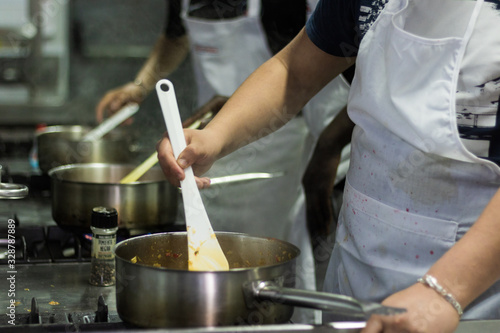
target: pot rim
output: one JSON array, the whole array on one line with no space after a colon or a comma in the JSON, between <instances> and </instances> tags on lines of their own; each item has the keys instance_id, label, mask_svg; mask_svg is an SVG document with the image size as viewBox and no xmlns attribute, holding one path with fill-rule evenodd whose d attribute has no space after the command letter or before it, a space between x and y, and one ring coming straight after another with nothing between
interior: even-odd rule
<instances>
[{"instance_id":1,"label":"pot rim","mask_svg":"<svg viewBox=\"0 0 500 333\"><path fill-rule=\"evenodd\" d=\"M295 260L300 256L301 252L299 248L291 243L286 241L271 237L267 237L255 236L244 233L221 231L215 231L216 236L223 235L238 237L236 236L243 236L246 238L253 238L262 240L275 241L279 242L291 248L296 251L296 255L292 258L278 263L259 266L250 267L230 268L229 270L215 271L194 271L179 269L175 269L164 267L157 267L140 263L134 263L117 255L116 252L120 247L126 246L128 241L132 241L139 240L144 238L157 237L164 235L187 235L187 231L177 231L173 232L162 232L154 233L132 237L121 241L114 246L113 251L116 260L123 262L124 264L135 265L156 271L162 271L175 272L185 274L228 274L234 274L273 267L278 267L288 265L291 261Z\"/></svg>"},{"instance_id":2,"label":"pot rim","mask_svg":"<svg viewBox=\"0 0 500 333\"><path fill-rule=\"evenodd\" d=\"M154 180L142 181L138 180L134 182L121 184L120 182L91 182L77 181L65 179L57 176L62 172L66 170L71 170L79 168L90 169L90 168L121 167L130 167L130 172L138 165L127 163L128 164L114 163L75 163L71 164L62 165L55 167L51 169L47 172L51 179L62 183L66 183L86 185L109 185L124 187L137 186L145 184L162 183L166 183L170 184L166 178L163 180Z\"/></svg>"},{"instance_id":3,"label":"pot rim","mask_svg":"<svg viewBox=\"0 0 500 333\"><path fill-rule=\"evenodd\" d=\"M51 126L47 126L42 129L36 131L36 136L41 136L41 135L54 133L70 131L71 132L83 132L88 131L92 128L90 126L76 125L49 125Z\"/></svg>"}]
</instances>

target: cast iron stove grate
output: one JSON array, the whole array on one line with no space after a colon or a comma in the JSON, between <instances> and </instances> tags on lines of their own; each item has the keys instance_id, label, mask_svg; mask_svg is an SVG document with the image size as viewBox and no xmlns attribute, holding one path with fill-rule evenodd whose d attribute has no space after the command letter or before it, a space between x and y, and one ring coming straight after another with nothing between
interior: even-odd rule
<instances>
[{"instance_id":1,"label":"cast iron stove grate","mask_svg":"<svg viewBox=\"0 0 500 333\"><path fill-rule=\"evenodd\" d=\"M14 324L8 322L8 317L0 321L0 329L3 333L16 332L86 332L109 331L121 331L133 328L133 327L121 321L118 315L112 315L108 313L108 307L102 295L97 299L97 310L94 312L48 313L40 311L36 298L32 298L31 303L31 309L26 313L16 313Z\"/></svg>"}]
</instances>

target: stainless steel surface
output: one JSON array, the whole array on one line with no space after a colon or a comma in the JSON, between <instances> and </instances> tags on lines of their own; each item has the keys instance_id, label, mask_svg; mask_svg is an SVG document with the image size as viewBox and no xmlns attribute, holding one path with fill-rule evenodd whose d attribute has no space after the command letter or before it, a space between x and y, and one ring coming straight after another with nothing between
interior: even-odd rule
<instances>
[{"instance_id":1,"label":"stainless steel surface","mask_svg":"<svg viewBox=\"0 0 500 333\"><path fill-rule=\"evenodd\" d=\"M37 132L36 137L38 152L39 167L42 172L46 173L51 169L63 165L78 163L132 163L138 154L134 151L136 141L133 133L120 129L116 129L99 140L85 141L83 139L85 135L91 131L91 127L73 125L75 126L50 126Z\"/></svg>"},{"instance_id":2,"label":"stainless steel surface","mask_svg":"<svg viewBox=\"0 0 500 333\"><path fill-rule=\"evenodd\" d=\"M16 307L16 314L27 313L30 309L32 297L36 297L42 314L47 313L69 313L86 309L86 311L96 310L97 298L102 294L108 306L110 312L116 311L115 292L114 287L97 287L91 286L88 282L90 271L90 263L59 263L55 264L16 265L15 273L7 273L11 271L6 266L0 266L4 274L15 275L15 299L18 303ZM5 291L9 290L9 285L6 279L2 278L0 284L1 290ZM9 297L0 297L0 306L4 309L8 306Z\"/></svg>"},{"instance_id":3,"label":"stainless steel surface","mask_svg":"<svg viewBox=\"0 0 500 333\"><path fill-rule=\"evenodd\" d=\"M177 188L167 182L160 168L151 168L139 181L128 184L119 184L122 178L134 169L135 165L108 164L98 163L90 163L61 166L49 171L52 187L52 217L58 225L74 229L89 230L91 211L93 207L100 206L114 207L118 210L119 228L136 229L142 229L153 228L174 223L177 216L177 203L179 194Z\"/></svg>"},{"instance_id":4,"label":"stainless steel surface","mask_svg":"<svg viewBox=\"0 0 500 333\"><path fill-rule=\"evenodd\" d=\"M336 294L321 292L315 292L307 290L301 290L289 288L284 288L271 281L254 281L245 285L245 292L254 299L263 301L267 300L290 305L306 307L326 311L331 311L340 314L344 314L354 318L359 318L359 320L367 320L372 314L389 315L393 315L406 312L406 309L387 307L378 303L362 301L347 296Z\"/></svg>"},{"instance_id":5,"label":"stainless steel surface","mask_svg":"<svg viewBox=\"0 0 500 333\"><path fill-rule=\"evenodd\" d=\"M217 237L230 265L230 271L216 271L212 272L188 271L188 261L186 233L165 233L142 236L123 241L116 246L116 267L117 309L122 320L144 327L184 327L221 326L245 324L268 324L285 323L292 317L293 307L271 302L254 302L251 308L247 306L242 286L246 282L256 280L271 280L287 287L293 287L295 282L295 258L301 253L296 247L288 243L274 239L260 238L241 234L227 233L217 233ZM136 264L130 260L135 257Z\"/></svg>"}]
</instances>

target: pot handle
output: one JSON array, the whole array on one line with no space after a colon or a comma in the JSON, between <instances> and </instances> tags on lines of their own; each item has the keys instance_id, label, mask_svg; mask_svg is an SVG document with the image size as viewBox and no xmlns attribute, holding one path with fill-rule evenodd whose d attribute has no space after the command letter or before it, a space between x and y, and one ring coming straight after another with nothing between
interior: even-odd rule
<instances>
[{"instance_id":1,"label":"pot handle","mask_svg":"<svg viewBox=\"0 0 500 333\"><path fill-rule=\"evenodd\" d=\"M29 190L27 186L19 184L6 183L2 183L1 181L2 177L2 165L0 165L0 199L20 199L25 197L28 196Z\"/></svg>"},{"instance_id":2,"label":"pot handle","mask_svg":"<svg viewBox=\"0 0 500 333\"><path fill-rule=\"evenodd\" d=\"M229 175L227 176L215 177L210 179L210 186L214 185L225 184L235 183L259 179L267 179L284 176L285 172L267 173L263 172L261 173L249 173Z\"/></svg>"},{"instance_id":3,"label":"pot handle","mask_svg":"<svg viewBox=\"0 0 500 333\"><path fill-rule=\"evenodd\" d=\"M247 304L251 304L249 297L261 301L266 300L288 305L310 308L325 311L329 311L354 317L359 317L366 320L371 314L392 315L406 312L405 309L384 306L378 303L361 301L348 296L330 293L305 290L282 287L275 283L270 281L255 281L247 283L243 286L245 295L247 296Z\"/></svg>"},{"instance_id":4,"label":"pot handle","mask_svg":"<svg viewBox=\"0 0 500 333\"><path fill-rule=\"evenodd\" d=\"M28 195L29 191L27 186L18 184L2 183L0 183L0 199L20 199L25 197Z\"/></svg>"}]
</instances>

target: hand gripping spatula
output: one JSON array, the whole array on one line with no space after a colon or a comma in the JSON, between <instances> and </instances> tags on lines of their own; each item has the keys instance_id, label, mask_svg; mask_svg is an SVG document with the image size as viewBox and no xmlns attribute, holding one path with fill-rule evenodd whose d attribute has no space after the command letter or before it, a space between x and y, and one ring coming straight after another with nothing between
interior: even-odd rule
<instances>
[{"instance_id":1,"label":"hand gripping spatula","mask_svg":"<svg viewBox=\"0 0 500 333\"><path fill-rule=\"evenodd\" d=\"M185 174L185 178L181 183L182 196L184 205L186 225L187 229L189 270L202 271L229 270L228 262L219 244L208 217L199 191L196 184L192 168L189 167L184 170ZM164 79L157 82L156 89L174 154L177 159L186 146L186 143L173 84L168 80Z\"/></svg>"}]
</instances>

